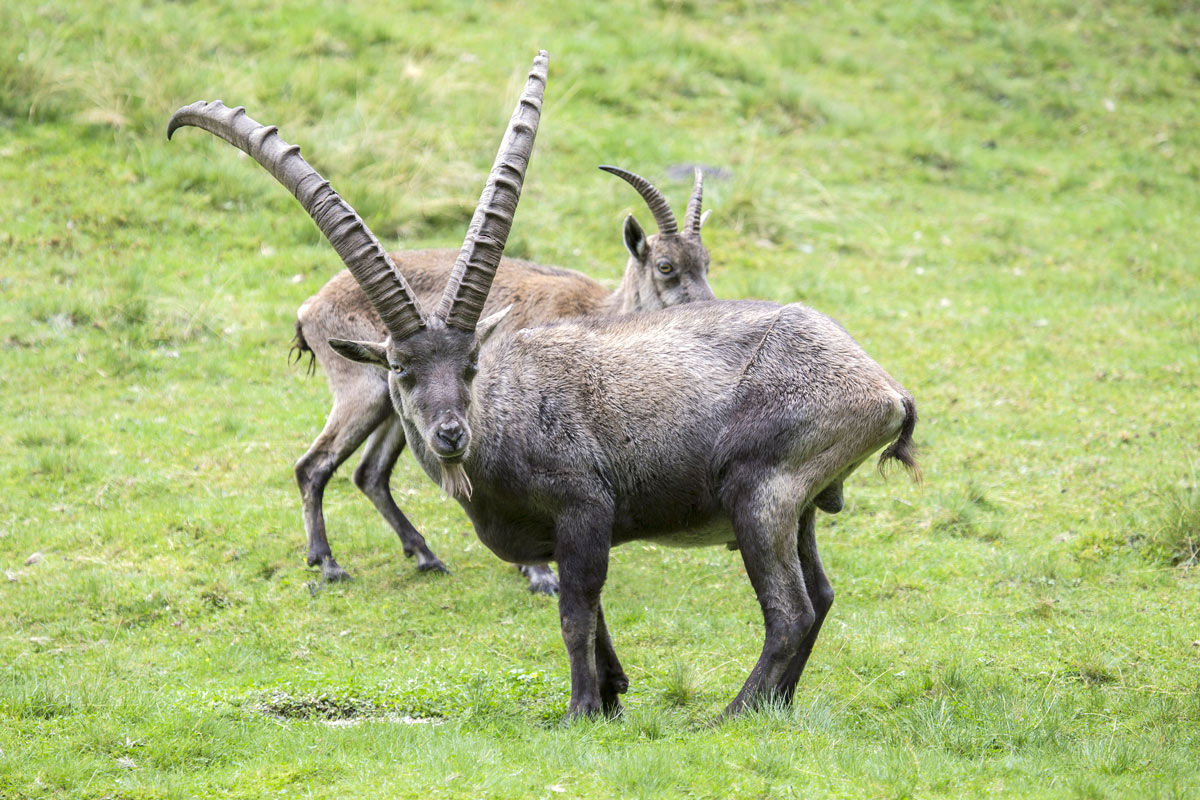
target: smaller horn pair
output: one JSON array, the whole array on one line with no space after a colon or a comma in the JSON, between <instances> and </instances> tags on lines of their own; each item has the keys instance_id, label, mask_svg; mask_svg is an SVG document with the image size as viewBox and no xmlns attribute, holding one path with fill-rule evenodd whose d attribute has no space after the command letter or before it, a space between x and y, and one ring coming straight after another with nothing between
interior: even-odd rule
<instances>
[{"instance_id":1,"label":"smaller horn pair","mask_svg":"<svg viewBox=\"0 0 1200 800\"><path fill-rule=\"evenodd\" d=\"M660 234L667 235L674 235L678 233L677 221L664 195L646 179L632 172L614 166L600 165L600 169L620 177L636 189L647 204L654 217ZM693 190L686 209L684 235L699 237L703 221L702 211L703 179L702 170L696 166Z\"/></svg>"}]
</instances>

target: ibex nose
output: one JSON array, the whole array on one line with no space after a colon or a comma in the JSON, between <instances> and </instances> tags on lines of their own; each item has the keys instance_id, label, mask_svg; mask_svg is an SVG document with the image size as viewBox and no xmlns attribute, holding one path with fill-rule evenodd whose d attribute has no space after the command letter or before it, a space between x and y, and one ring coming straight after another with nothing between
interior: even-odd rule
<instances>
[{"instance_id":1,"label":"ibex nose","mask_svg":"<svg viewBox=\"0 0 1200 800\"><path fill-rule=\"evenodd\" d=\"M459 452L464 448L467 436L464 428L458 421L452 420L438 424L436 436L439 443L447 452Z\"/></svg>"}]
</instances>

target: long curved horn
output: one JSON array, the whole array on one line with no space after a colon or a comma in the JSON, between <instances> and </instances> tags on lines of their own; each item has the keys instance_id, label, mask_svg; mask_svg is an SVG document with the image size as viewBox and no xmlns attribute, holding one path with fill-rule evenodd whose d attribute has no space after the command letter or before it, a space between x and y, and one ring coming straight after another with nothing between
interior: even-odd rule
<instances>
[{"instance_id":1,"label":"long curved horn","mask_svg":"<svg viewBox=\"0 0 1200 800\"><path fill-rule=\"evenodd\" d=\"M696 167L693 191L689 200L685 216L685 233L699 237L702 223L703 174L700 167Z\"/></svg>"},{"instance_id":2,"label":"long curved horn","mask_svg":"<svg viewBox=\"0 0 1200 800\"><path fill-rule=\"evenodd\" d=\"M447 325L472 333L483 309L511 227L537 130L547 81L548 55L543 49L535 58L523 92L514 111L444 292L437 314Z\"/></svg>"},{"instance_id":3,"label":"long curved horn","mask_svg":"<svg viewBox=\"0 0 1200 800\"><path fill-rule=\"evenodd\" d=\"M199 101L175 111L167 127L168 140L179 127L192 126L206 130L245 152L266 169L297 198L355 277L394 339L405 338L425 326L425 320L415 296L384 249L362 219L300 155L298 146L288 144L279 137L275 126L263 126L247 116L244 107L229 108L219 101Z\"/></svg>"},{"instance_id":4,"label":"long curved horn","mask_svg":"<svg viewBox=\"0 0 1200 800\"><path fill-rule=\"evenodd\" d=\"M646 202L653 215L659 230L660 234L677 234L677 223L674 215L665 197L649 181L634 173L613 166L601 165L600 169L620 177L634 187Z\"/></svg>"}]
</instances>

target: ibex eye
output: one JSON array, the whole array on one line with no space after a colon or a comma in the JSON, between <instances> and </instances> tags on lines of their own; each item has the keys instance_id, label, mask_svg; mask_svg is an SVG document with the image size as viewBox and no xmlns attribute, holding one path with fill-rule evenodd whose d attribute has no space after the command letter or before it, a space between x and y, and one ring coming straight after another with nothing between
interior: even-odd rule
<instances>
[{"instance_id":1,"label":"ibex eye","mask_svg":"<svg viewBox=\"0 0 1200 800\"><path fill-rule=\"evenodd\" d=\"M657 269L663 274L669 274L673 271L674 267L672 263L666 260L657 262Z\"/></svg>"},{"instance_id":2,"label":"ibex eye","mask_svg":"<svg viewBox=\"0 0 1200 800\"><path fill-rule=\"evenodd\" d=\"M408 373L407 369L404 365L396 364L391 365L391 370L399 377L404 378Z\"/></svg>"}]
</instances>

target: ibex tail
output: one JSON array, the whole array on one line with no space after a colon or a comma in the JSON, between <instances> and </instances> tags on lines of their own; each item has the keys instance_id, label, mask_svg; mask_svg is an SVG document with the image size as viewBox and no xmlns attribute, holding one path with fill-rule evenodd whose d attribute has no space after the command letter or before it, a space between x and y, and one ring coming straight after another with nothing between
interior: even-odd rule
<instances>
[{"instance_id":1,"label":"ibex tail","mask_svg":"<svg viewBox=\"0 0 1200 800\"><path fill-rule=\"evenodd\" d=\"M922 473L916 461L916 447L912 437L917 420L917 412L912 398L906 395L903 399L905 414L898 437L894 442L884 449L880 456L879 463L880 472L883 473L887 462L893 460L901 463L918 484L922 479Z\"/></svg>"},{"instance_id":2,"label":"ibex tail","mask_svg":"<svg viewBox=\"0 0 1200 800\"><path fill-rule=\"evenodd\" d=\"M306 367L306 374L311 375L315 374L315 354L309 345L304 335L301 322L298 319L295 324L295 333L289 353L288 358L289 364L298 363L302 361L306 353L309 357L309 361Z\"/></svg>"}]
</instances>

